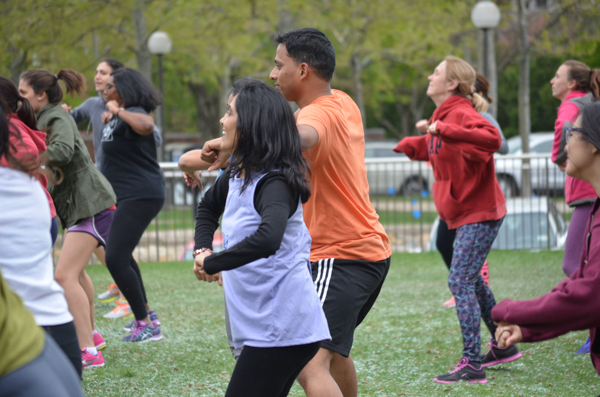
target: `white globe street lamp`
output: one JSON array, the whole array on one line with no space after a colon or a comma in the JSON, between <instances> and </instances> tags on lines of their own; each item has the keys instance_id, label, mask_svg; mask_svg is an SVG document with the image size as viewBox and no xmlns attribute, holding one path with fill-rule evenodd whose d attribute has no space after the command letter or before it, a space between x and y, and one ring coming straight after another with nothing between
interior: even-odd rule
<instances>
[{"instance_id":1,"label":"white globe street lamp","mask_svg":"<svg viewBox=\"0 0 600 397\"><path fill-rule=\"evenodd\" d=\"M171 51L172 46L172 42L168 34L162 31L158 31L151 34L147 43L150 53L158 55L158 63L159 69L158 73L159 83L159 87L162 98L162 103L159 107L158 112L160 130L163 137L163 142L166 142L166 122L164 112L164 105L165 99L163 81L163 68L162 57ZM164 153L165 143L161 147L159 160L164 160Z\"/></svg>"},{"instance_id":2,"label":"white globe street lamp","mask_svg":"<svg viewBox=\"0 0 600 397\"><path fill-rule=\"evenodd\" d=\"M474 7L471 13L471 19L476 28L480 29L482 33L481 40L478 40L479 53L478 60L478 68L481 72L488 80L490 84L489 94L493 99L497 99L497 79L496 64L494 46L494 30L498 25L501 18L501 14L499 8L493 1L487 0L480 0ZM490 113L496 118L497 100L490 105Z\"/></svg>"}]
</instances>

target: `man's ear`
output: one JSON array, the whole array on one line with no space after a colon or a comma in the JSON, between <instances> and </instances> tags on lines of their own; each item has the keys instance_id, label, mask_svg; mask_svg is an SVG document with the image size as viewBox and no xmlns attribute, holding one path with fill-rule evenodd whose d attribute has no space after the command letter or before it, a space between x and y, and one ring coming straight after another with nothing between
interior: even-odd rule
<instances>
[{"instance_id":1,"label":"man's ear","mask_svg":"<svg viewBox=\"0 0 600 397\"><path fill-rule=\"evenodd\" d=\"M305 63L301 63L299 66L300 74L300 78L301 80L307 78L310 67Z\"/></svg>"}]
</instances>

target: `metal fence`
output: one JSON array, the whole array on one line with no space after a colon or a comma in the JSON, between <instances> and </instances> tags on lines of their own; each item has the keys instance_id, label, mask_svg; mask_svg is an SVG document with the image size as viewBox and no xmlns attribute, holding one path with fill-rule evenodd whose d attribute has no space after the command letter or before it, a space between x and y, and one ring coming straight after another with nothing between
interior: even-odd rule
<instances>
[{"instance_id":1,"label":"metal fence","mask_svg":"<svg viewBox=\"0 0 600 397\"><path fill-rule=\"evenodd\" d=\"M495 249L561 249L566 237L566 222L570 217L571 211L564 201L565 174L552 163L547 155L496 156L496 171L498 180L507 199L508 214L495 244ZM431 165L421 162L413 162L406 158L365 159L370 190L370 198L390 239L394 252L421 252L434 249L437 214L431 195L433 180ZM134 254L140 262L175 261L192 258L196 206L204 193L215 181L218 172L203 172L203 189L186 187L182 174L174 163L160 163L165 176L167 192L164 207L145 232ZM533 194L520 198L523 191L523 169L529 170ZM55 246L55 257L59 255L62 242L60 236Z\"/></svg>"}]
</instances>

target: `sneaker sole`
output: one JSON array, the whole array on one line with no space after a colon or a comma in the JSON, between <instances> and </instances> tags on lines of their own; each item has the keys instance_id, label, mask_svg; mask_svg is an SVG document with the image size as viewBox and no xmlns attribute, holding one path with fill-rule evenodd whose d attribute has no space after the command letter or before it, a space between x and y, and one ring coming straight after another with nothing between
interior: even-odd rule
<instances>
[{"instance_id":1,"label":"sneaker sole","mask_svg":"<svg viewBox=\"0 0 600 397\"><path fill-rule=\"evenodd\" d=\"M466 381L467 380L449 381L439 380L436 378L434 378L434 382L446 384L457 383L462 382L475 383L479 383L483 384L487 383L487 379L474 380L470 380Z\"/></svg>"},{"instance_id":2,"label":"sneaker sole","mask_svg":"<svg viewBox=\"0 0 600 397\"><path fill-rule=\"evenodd\" d=\"M158 336L154 336L148 339L141 341L136 341L126 340L128 341L122 340L124 342L143 343L144 343L152 341L158 341L163 339L163 335L162 334Z\"/></svg>"},{"instance_id":3,"label":"sneaker sole","mask_svg":"<svg viewBox=\"0 0 600 397\"><path fill-rule=\"evenodd\" d=\"M516 360L522 357L522 355L520 352L510 357L499 360L494 361L487 363L482 363L481 366L484 367L488 367L504 363L508 363Z\"/></svg>"},{"instance_id":4,"label":"sneaker sole","mask_svg":"<svg viewBox=\"0 0 600 397\"><path fill-rule=\"evenodd\" d=\"M98 301L101 303L107 303L114 302L117 297L116 295L115 297L103 299L98 298Z\"/></svg>"},{"instance_id":5,"label":"sneaker sole","mask_svg":"<svg viewBox=\"0 0 600 397\"><path fill-rule=\"evenodd\" d=\"M100 364L93 364L85 366L83 366L83 370L96 368L103 367L106 365L104 363Z\"/></svg>"},{"instance_id":6,"label":"sneaker sole","mask_svg":"<svg viewBox=\"0 0 600 397\"><path fill-rule=\"evenodd\" d=\"M94 347L98 350L101 350L107 347L107 345L105 342L99 345L97 345Z\"/></svg>"}]
</instances>

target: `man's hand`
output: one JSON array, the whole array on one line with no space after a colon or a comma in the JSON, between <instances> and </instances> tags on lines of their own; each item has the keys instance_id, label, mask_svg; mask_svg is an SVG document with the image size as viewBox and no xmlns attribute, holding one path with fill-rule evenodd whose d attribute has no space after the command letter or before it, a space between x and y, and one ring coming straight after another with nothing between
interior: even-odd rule
<instances>
[{"instance_id":1,"label":"man's hand","mask_svg":"<svg viewBox=\"0 0 600 397\"><path fill-rule=\"evenodd\" d=\"M70 106L64 103L61 106L68 112L70 113L72 109Z\"/></svg>"},{"instance_id":2,"label":"man's hand","mask_svg":"<svg viewBox=\"0 0 600 397\"><path fill-rule=\"evenodd\" d=\"M197 187L202 190L203 186L201 180L201 170L200 170L190 173L184 173L184 176L187 186L192 188Z\"/></svg>"},{"instance_id":3,"label":"man's hand","mask_svg":"<svg viewBox=\"0 0 600 397\"><path fill-rule=\"evenodd\" d=\"M427 132L433 135L439 134L438 133L436 126L437 128L437 121L427 127Z\"/></svg>"}]
</instances>

